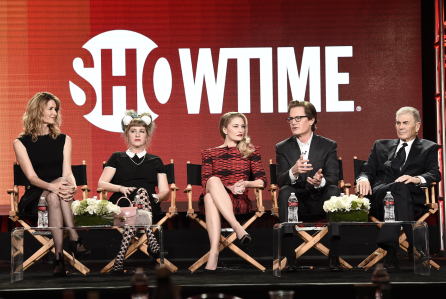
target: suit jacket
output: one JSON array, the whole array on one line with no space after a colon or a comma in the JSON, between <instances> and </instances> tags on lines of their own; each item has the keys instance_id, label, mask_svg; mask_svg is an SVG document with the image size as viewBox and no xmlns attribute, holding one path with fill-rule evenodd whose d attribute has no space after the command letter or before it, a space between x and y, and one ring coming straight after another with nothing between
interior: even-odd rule
<instances>
[{"instance_id":1,"label":"suit jacket","mask_svg":"<svg viewBox=\"0 0 446 299\"><path fill-rule=\"evenodd\" d=\"M312 192L318 192L324 188L316 189L306 181L306 177L313 177L316 172L321 168L326 182L325 187L331 185L338 185L339 169L337 158L337 144L335 141L313 134L312 140L310 146L308 159L310 164L312 164L313 170L306 174L300 174L296 183L292 186L296 188L303 188ZM276 151L277 175L278 186L291 185L291 180L289 176L289 171L300 158L301 152L295 136L293 136L277 144L275 149Z\"/></svg>"},{"instance_id":2,"label":"suit jacket","mask_svg":"<svg viewBox=\"0 0 446 299\"><path fill-rule=\"evenodd\" d=\"M432 182L439 182L441 179L438 162L438 145L434 142L416 137L413 143L406 161L399 174L395 174L391 166L399 140L400 139L390 140L379 140L374 143L373 147L368 159L363 168L359 176L366 176L371 184L372 188L372 193L385 185L395 181L399 177L404 175L415 176L422 176L426 181L425 186L429 186ZM425 202L425 195L423 190L419 187L413 184L408 184L414 201L414 206L422 206Z\"/></svg>"}]
</instances>

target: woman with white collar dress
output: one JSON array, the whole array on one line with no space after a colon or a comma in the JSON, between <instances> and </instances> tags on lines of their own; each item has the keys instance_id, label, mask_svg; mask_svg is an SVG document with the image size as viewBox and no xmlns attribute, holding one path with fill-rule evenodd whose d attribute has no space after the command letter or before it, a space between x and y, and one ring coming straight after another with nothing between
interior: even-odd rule
<instances>
[{"instance_id":1,"label":"woman with white collar dress","mask_svg":"<svg viewBox=\"0 0 446 299\"><path fill-rule=\"evenodd\" d=\"M150 113L143 113L139 116L132 110L128 110L121 123L124 133L123 133L129 147L126 152L115 152L109 159L99 180L98 187L114 193L108 200L116 204L119 198L126 197L132 201L137 194L143 202L143 208L155 215L161 213L160 203L169 198L169 188L165 168L161 159L157 156L147 153L146 149L151 139L154 129L154 125ZM120 249L115 261L112 275L120 275L124 274L123 266L125 254L137 230L135 227L126 227ZM148 242L148 253L156 258L159 256L160 248L151 230L146 230ZM128 206L128 201L119 200L119 206ZM159 188L157 195L155 187Z\"/></svg>"}]
</instances>

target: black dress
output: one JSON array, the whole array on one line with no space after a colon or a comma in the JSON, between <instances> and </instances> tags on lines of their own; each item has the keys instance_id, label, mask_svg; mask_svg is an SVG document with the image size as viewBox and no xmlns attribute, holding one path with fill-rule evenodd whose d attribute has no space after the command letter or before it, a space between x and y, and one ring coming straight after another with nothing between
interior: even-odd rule
<instances>
[{"instance_id":1,"label":"black dress","mask_svg":"<svg viewBox=\"0 0 446 299\"><path fill-rule=\"evenodd\" d=\"M166 173L164 165L161 159L157 156L147 153L140 159L136 154L132 159L124 152L114 152L105 165L117 169L111 182L114 184L126 187L136 187L137 189L128 196L129 199L132 200L138 188L144 188L148 192L153 214L154 215L163 213L160 206L161 205L156 203L152 196L155 192L155 187L158 186L157 173ZM120 192L116 192L108 199L115 204L119 198L124 195ZM119 203L120 206L128 206L128 201L121 200Z\"/></svg>"},{"instance_id":2,"label":"black dress","mask_svg":"<svg viewBox=\"0 0 446 299\"><path fill-rule=\"evenodd\" d=\"M48 133L48 135L38 136L37 141L33 142L31 135L25 135L17 139L23 144L27 151L28 156L35 172L40 179L46 182L51 182L63 176L63 161L64 157L63 152L66 139L66 134L60 134L56 139L52 139ZM20 201L18 206L20 214L33 216L37 215L38 201L44 190L32 185L25 186L25 192Z\"/></svg>"}]
</instances>

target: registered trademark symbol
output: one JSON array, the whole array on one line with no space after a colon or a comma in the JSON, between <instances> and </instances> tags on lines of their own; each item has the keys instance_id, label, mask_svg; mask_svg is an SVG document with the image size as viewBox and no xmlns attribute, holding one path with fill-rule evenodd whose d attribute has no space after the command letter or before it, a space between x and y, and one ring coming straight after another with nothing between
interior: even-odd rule
<instances>
[{"instance_id":1,"label":"registered trademark symbol","mask_svg":"<svg viewBox=\"0 0 446 299\"><path fill-rule=\"evenodd\" d=\"M361 111L362 110L361 106L357 106L356 109L356 111Z\"/></svg>"}]
</instances>

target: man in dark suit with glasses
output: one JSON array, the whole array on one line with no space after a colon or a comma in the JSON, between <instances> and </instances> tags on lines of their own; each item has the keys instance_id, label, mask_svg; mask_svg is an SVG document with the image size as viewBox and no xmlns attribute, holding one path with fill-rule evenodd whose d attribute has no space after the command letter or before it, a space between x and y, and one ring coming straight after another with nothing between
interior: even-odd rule
<instances>
[{"instance_id":1,"label":"man in dark suit with glasses","mask_svg":"<svg viewBox=\"0 0 446 299\"><path fill-rule=\"evenodd\" d=\"M281 142L276 145L277 180L280 188L278 200L280 222L288 222L288 200L291 193L295 193L299 203L298 209L299 219L304 216L308 219L322 219L326 216L323 207L324 202L332 196L339 196L338 182L339 170L337 159L337 145L335 141L314 134L318 120L315 107L309 102L291 101L288 107L289 116L286 120L289 124L293 136ZM293 226L286 226L283 238L283 247L287 262L284 272L296 272L293 230ZM329 259L331 271L342 271L339 261L338 245L340 238L338 228L328 227L331 234Z\"/></svg>"}]
</instances>

